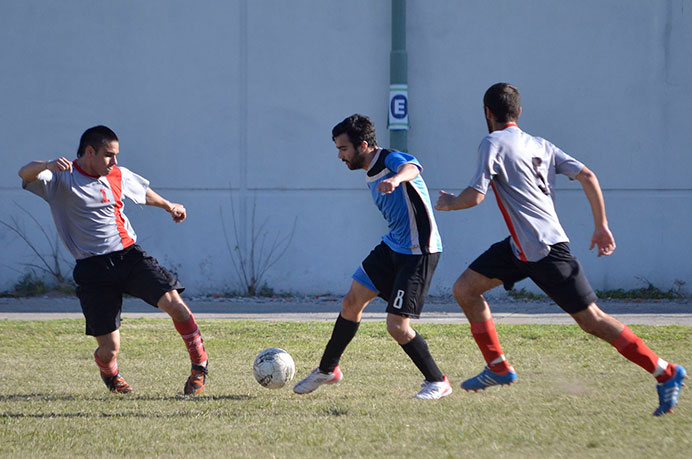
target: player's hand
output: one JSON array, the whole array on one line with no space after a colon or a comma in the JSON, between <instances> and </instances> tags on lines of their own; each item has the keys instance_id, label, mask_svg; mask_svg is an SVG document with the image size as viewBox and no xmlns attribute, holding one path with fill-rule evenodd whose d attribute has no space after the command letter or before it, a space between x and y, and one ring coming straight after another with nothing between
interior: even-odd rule
<instances>
[{"instance_id":1,"label":"player's hand","mask_svg":"<svg viewBox=\"0 0 692 459\"><path fill-rule=\"evenodd\" d=\"M593 234L591 241L590 251L596 246L598 246L597 256L607 256L611 255L614 251L616 247L613 235L607 226L605 226L596 229Z\"/></svg>"},{"instance_id":2,"label":"player's hand","mask_svg":"<svg viewBox=\"0 0 692 459\"><path fill-rule=\"evenodd\" d=\"M73 168L72 162L64 157L60 157L52 161L47 162L46 169L50 170L53 172L59 172L68 171L72 172Z\"/></svg>"},{"instance_id":3,"label":"player's hand","mask_svg":"<svg viewBox=\"0 0 692 459\"><path fill-rule=\"evenodd\" d=\"M177 203L171 203L171 208L169 211L175 223L180 223L186 219L186 211L185 207L181 204Z\"/></svg>"},{"instance_id":4,"label":"player's hand","mask_svg":"<svg viewBox=\"0 0 692 459\"><path fill-rule=\"evenodd\" d=\"M384 180L383 180L378 184L377 189L380 193L386 194L390 194L391 193L398 187L398 183L391 179L386 179Z\"/></svg>"},{"instance_id":5,"label":"player's hand","mask_svg":"<svg viewBox=\"0 0 692 459\"><path fill-rule=\"evenodd\" d=\"M447 192L443 190L440 190L438 198L434 208L437 210L444 211L448 211L453 210L452 205L456 197L456 195L452 193Z\"/></svg>"}]
</instances>

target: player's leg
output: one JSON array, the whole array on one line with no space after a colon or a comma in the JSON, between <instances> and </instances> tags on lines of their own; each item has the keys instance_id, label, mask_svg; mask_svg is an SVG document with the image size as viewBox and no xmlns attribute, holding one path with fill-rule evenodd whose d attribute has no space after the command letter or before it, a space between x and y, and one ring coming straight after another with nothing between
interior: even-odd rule
<instances>
[{"instance_id":1,"label":"player's leg","mask_svg":"<svg viewBox=\"0 0 692 459\"><path fill-rule=\"evenodd\" d=\"M106 385L112 392L123 393L128 393L132 392L132 388L125 380L120 373L117 362L117 358L120 348L120 334L118 329L112 332L95 337L98 346L94 353L95 362L99 369L101 377Z\"/></svg>"},{"instance_id":2,"label":"player's leg","mask_svg":"<svg viewBox=\"0 0 692 459\"><path fill-rule=\"evenodd\" d=\"M508 385L514 383L517 378L516 372L506 359L502 350L489 306L483 295L486 291L503 284L506 290L511 289L514 283L526 277L518 265L510 243L510 237L494 244L472 262L468 269L459 277L453 286L453 295L469 320L472 335L482 354L487 366L476 376L461 383L462 389L476 391L495 385Z\"/></svg>"},{"instance_id":3,"label":"player's leg","mask_svg":"<svg viewBox=\"0 0 692 459\"><path fill-rule=\"evenodd\" d=\"M173 321L174 325L184 342L188 351L191 363L191 374L185 384L184 389L184 394L189 395L195 395L201 393L205 386L208 373L208 358L201 333L193 315L179 294L175 289L165 293L157 302L157 306L162 310L169 314Z\"/></svg>"},{"instance_id":4,"label":"player's leg","mask_svg":"<svg viewBox=\"0 0 692 459\"><path fill-rule=\"evenodd\" d=\"M417 331L410 326L410 321L409 317L388 313L387 316L387 329L389 333L401 347L424 376L424 381L421 389L415 396L420 399L439 399L452 393L452 389L450 385L447 377L443 375L431 354L426 341Z\"/></svg>"},{"instance_id":5,"label":"player's leg","mask_svg":"<svg viewBox=\"0 0 692 459\"><path fill-rule=\"evenodd\" d=\"M645 344L642 339L632 332L631 329L600 309L595 303L591 303L587 308L571 315L583 330L608 342L622 355L654 376L658 383L657 388L659 395L659 408L653 413L658 416L672 411L678 400L680 388L684 385L684 381L687 377L685 369L681 366L672 364L662 359Z\"/></svg>"},{"instance_id":6,"label":"player's leg","mask_svg":"<svg viewBox=\"0 0 692 459\"><path fill-rule=\"evenodd\" d=\"M348 292L343 299L341 312L336 321L330 338L323 353L319 366L307 377L297 383L294 387L294 392L300 394L311 393L323 384L336 383L342 379L342 374L338 365L341 357L346 348L353 338L358 330L363 311L368 304L377 296L377 292L370 289L354 279Z\"/></svg>"},{"instance_id":7,"label":"player's leg","mask_svg":"<svg viewBox=\"0 0 692 459\"><path fill-rule=\"evenodd\" d=\"M683 367L670 364L657 356L647 345L626 326L613 317L602 311L596 304L597 297L593 291L577 259L570 253L569 246L565 243L552 245L550 254L538 262L532 264L532 278L560 307L571 315L583 330L610 343L624 357L640 366L653 375L658 380L659 407L654 414L659 415L672 411L677 401L686 373Z\"/></svg>"},{"instance_id":8,"label":"player's leg","mask_svg":"<svg viewBox=\"0 0 692 459\"><path fill-rule=\"evenodd\" d=\"M119 331L121 319L122 295L116 279L112 272L113 264L108 255L104 255L78 260L74 268L73 277L77 286L76 292L85 318L86 334L95 337L98 346L94 353L94 360L99 369L101 377L110 391L121 393L127 393L132 392L132 388L120 374L117 359L120 348L120 335Z\"/></svg>"},{"instance_id":9,"label":"player's leg","mask_svg":"<svg viewBox=\"0 0 692 459\"><path fill-rule=\"evenodd\" d=\"M126 277L125 292L142 299L153 306L157 307L167 313L173 321L174 325L184 342L188 351L191 363L191 373L184 386L184 394L188 395L201 393L205 386L208 372L208 359L201 333L192 313L179 294L184 288L175 275L160 265L156 259L143 252L139 246L133 246L125 255L120 269Z\"/></svg>"},{"instance_id":10,"label":"player's leg","mask_svg":"<svg viewBox=\"0 0 692 459\"><path fill-rule=\"evenodd\" d=\"M410 319L420 317L432 278L440 258L440 253L420 255L406 255L392 253L395 263L395 274L393 283L389 294L383 296L387 301L387 317L386 322L388 332L401 347L424 376L422 388L415 396L420 399L438 399L452 393L452 389L447 378L443 375L431 354L427 342L410 326Z\"/></svg>"},{"instance_id":11,"label":"player's leg","mask_svg":"<svg viewBox=\"0 0 692 459\"><path fill-rule=\"evenodd\" d=\"M462 382L461 387L466 390L478 391L494 385L508 385L514 383L517 378L516 372L507 360L501 346L489 305L483 296L485 292L502 284L502 280L495 278L490 278L469 268L459 277L453 286L453 294L469 321L471 333L486 363L486 367L476 376Z\"/></svg>"}]
</instances>

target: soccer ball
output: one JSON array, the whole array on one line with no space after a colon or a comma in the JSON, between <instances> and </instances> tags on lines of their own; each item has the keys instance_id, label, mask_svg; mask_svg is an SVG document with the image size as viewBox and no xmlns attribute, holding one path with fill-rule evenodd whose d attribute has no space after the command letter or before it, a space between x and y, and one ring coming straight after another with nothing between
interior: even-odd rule
<instances>
[{"instance_id":1,"label":"soccer ball","mask_svg":"<svg viewBox=\"0 0 692 459\"><path fill-rule=\"evenodd\" d=\"M282 349L278 348L269 348L260 352L255 359L253 366L253 370L254 376L258 383L264 387L272 389L279 389L294 378L295 370L295 365L293 360L289 353Z\"/></svg>"}]
</instances>

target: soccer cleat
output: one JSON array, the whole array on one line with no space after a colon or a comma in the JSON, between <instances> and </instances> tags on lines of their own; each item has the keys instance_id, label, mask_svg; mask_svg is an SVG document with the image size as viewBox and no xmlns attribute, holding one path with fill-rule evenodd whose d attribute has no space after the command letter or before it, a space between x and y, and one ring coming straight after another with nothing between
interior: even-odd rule
<instances>
[{"instance_id":1,"label":"soccer cleat","mask_svg":"<svg viewBox=\"0 0 692 459\"><path fill-rule=\"evenodd\" d=\"M513 367L510 366L509 372L504 375L500 375L492 371L486 366L480 374L461 383L461 388L467 391L472 391L476 392L479 390L483 390L490 386L499 385L510 385L517 381L517 375Z\"/></svg>"},{"instance_id":2,"label":"soccer cleat","mask_svg":"<svg viewBox=\"0 0 692 459\"><path fill-rule=\"evenodd\" d=\"M184 388L184 395L197 395L201 393L205 387L207 377L208 373L208 364L205 366L200 365L192 364L191 373L186 382Z\"/></svg>"},{"instance_id":3,"label":"soccer cleat","mask_svg":"<svg viewBox=\"0 0 692 459\"><path fill-rule=\"evenodd\" d=\"M652 415L656 416L660 416L667 413L672 413L674 407L677 405L681 387L685 385L684 380L688 378L685 368L680 365L676 365L674 376L665 382L657 384L657 390L659 398L659 406Z\"/></svg>"},{"instance_id":4,"label":"soccer cleat","mask_svg":"<svg viewBox=\"0 0 692 459\"><path fill-rule=\"evenodd\" d=\"M318 368L314 369L311 374L299 382L295 385L293 391L298 394L305 394L313 392L320 386L324 384L331 384L339 382L344 377L338 365L331 373L324 373Z\"/></svg>"},{"instance_id":5,"label":"soccer cleat","mask_svg":"<svg viewBox=\"0 0 692 459\"><path fill-rule=\"evenodd\" d=\"M452 393L452 388L447 377L445 376L443 381L434 382L424 381L422 385L422 389L416 394L416 398L421 399L432 400L436 400L448 395Z\"/></svg>"},{"instance_id":6,"label":"soccer cleat","mask_svg":"<svg viewBox=\"0 0 692 459\"><path fill-rule=\"evenodd\" d=\"M118 372L115 376L108 377L101 375L102 379L108 388L111 392L125 394L133 392L132 387L127 383L122 375Z\"/></svg>"}]
</instances>

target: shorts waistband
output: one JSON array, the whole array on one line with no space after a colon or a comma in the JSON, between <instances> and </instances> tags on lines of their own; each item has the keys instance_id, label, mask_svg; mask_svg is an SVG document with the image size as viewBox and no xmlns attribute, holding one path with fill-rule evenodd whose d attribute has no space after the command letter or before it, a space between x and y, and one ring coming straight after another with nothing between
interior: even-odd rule
<instances>
[{"instance_id":1,"label":"shorts waistband","mask_svg":"<svg viewBox=\"0 0 692 459\"><path fill-rule=\"evenodd\" d=\"M132 250L138 247L136 244L131 244L131 245L121 250L99 255L95 255L85 258L76 261L76 263L93 261L104 260L122 259L126 255Z\"/></svg>"}]
</instances>

